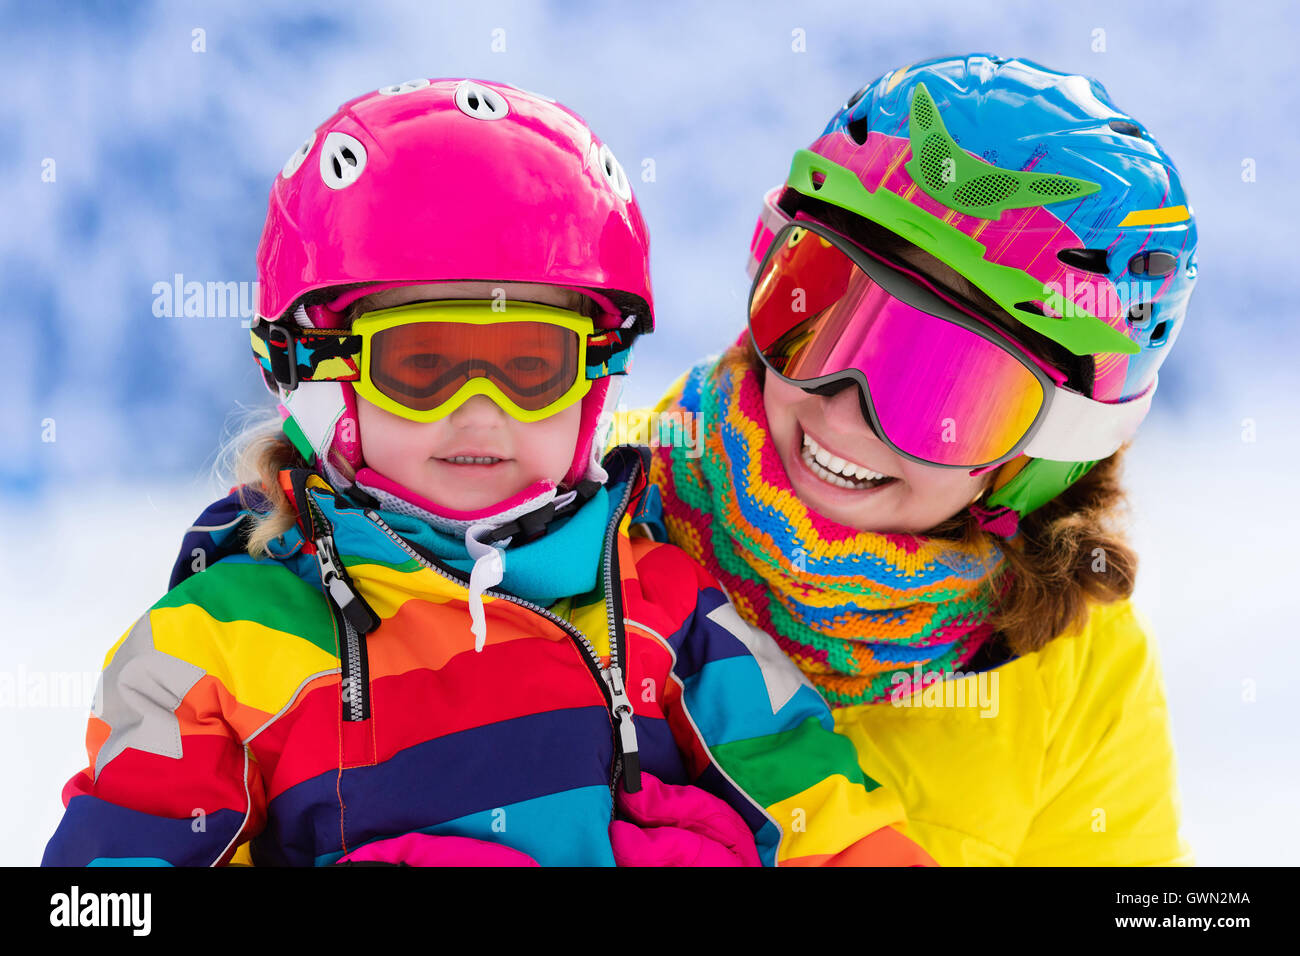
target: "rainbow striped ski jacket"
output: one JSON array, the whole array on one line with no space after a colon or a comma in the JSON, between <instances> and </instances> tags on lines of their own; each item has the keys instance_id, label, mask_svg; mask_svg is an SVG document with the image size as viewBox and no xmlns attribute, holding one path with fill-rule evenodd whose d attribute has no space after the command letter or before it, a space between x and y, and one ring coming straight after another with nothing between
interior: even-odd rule
<instances>
[{"instance_id":1,"label":"rainbow striped ski jacket","mask_svg":"<svg viewBox=\"0 0 1300 956\"><path fill-rule=\"evenodd\" d=\"M616 785L632 790L643 772L670 784L699 786L728 802L752 829L760 859L767 865L929 863L907 836L899 800L860 769L854 744L836 734L829 707L770 638L743 623L713 579L680 550L627 533L646 492L644 452L620 447L606 458L611 508L596 596L553 611L496 589L485 592L486 646L475 653L465 576L395 533L376 513L335 492L318 474L300 470L279 475L299 513L300 525L275 541L275 559L254 560L241 548L250 517L235 491L207 508L185 536L169 592L135 622L107 655L87 732L88 765L63 788L65 813L44 854L43 865L326 865L367 843L413 832L468 837L507 845L546 865L612 865L609 831Z\"/></svg>"}]
</instances>

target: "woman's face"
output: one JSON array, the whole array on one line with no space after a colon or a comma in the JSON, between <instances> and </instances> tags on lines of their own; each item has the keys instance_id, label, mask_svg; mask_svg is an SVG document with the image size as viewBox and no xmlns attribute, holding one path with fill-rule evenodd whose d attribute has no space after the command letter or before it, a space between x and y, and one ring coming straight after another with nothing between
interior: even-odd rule
<instances>
[{"instance_id":1,"label":"woman's face","mask_svg":"<svg viewBox=\"0 0 1300 956\"><path fill-rule=\"evenodd\" d=\"M971 478L969 470L917 464L896 454L874 435L862 414L856 386L843 389L830 396L811 394L767 375L763 395L771 435L794 490L803 503L832 521L858 530L882 533L923 533L967 507L993 479L996 471ZM863 470L888 477L879 481L864 475Z\"/></svg>"}]
</instances>

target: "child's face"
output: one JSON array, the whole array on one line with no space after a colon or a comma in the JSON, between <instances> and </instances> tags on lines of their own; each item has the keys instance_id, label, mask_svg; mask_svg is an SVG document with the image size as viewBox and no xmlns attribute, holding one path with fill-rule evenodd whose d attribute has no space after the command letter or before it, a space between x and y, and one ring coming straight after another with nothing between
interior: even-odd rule
<instances>
[{"instance_id":1,"label":"child's face","mask_svg":"<svg viewBox=\"0 0 1300 956\"><path fill-rule=\"evenodd\" d=\"M554 415L531 424L516 420L485 395L475 395L445 418L427 423L412 422L357 397L358 419L365 464L442 507L460 511L478 510L505 500L538 481L548 479L558 484L568 471L575 453L581 416L581 403L576 403ZM570 308L576 307L576 295L547 287L499 283L441 283L392 289L360 300L362 309L371 311L415 301L451 298L489 298L493 288L504 288L508 297ZM495 459L487 464L454 463L451 459L466 456Z\"/></svg>"},{"instance_id":2,"label":"child's face","mask_svg":"<svg viewBox=\"0 0 1300 956\"><path fill-rule=\"evenodd\" d=\"M811 394L768 375L764 386L764 403L771 435L796 495L808 506L834 522L863 531L883 533L922 533L967 507L993 478L996 471L972 478L968 470L922 465L899 456L873 434L862 414L856 387L848 387L828 397ZM876 488L846 489L821 476L826 472L804 461L805 433L827 453L895 479Z\"/></svg>"}]
</instances>

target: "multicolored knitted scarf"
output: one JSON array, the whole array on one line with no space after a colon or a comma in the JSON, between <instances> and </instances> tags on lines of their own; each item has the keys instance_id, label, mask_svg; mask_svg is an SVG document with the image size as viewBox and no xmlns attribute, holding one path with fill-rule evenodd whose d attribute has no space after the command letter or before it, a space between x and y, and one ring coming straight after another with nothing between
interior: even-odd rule
<instances>
[{"instance_id":1,"label":"multicolored knitted scarf","mask_svg":"<svg viewBox=\"0 0 1300 956\"><path fill-rule=\"evenodd\" d=\"M655 448L650 477L660 486L668 537L708 568L724 585L743 619L772 635L834 707L874 702L909 693L965 664L991 634L991 603L1009 579L1001 550L991 540L979 550L963 549L958 543L915 535L863 532L831 522L806 507L796 498L778 454L769 437L759 378L745 363L704 363L692 370L670 409L683 414L698 413L702 455L680 442Z\"/></svg>"}]
</instances>

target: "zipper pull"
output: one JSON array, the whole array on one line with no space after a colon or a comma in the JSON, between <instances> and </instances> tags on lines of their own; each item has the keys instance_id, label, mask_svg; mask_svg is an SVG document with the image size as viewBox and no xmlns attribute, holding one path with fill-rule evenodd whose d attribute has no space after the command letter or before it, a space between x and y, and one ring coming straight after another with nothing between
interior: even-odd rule
<instances>
[{"instance_id":1,"label":"zipper pull","mask_svg":"<svg viewBox=\"0 0 1300 956\"><path fill-rule=\"evenodd\" d=\"M367 634L379 627L380 621L377 615L364 600L344 572L331 534L327 534L315 540L317 558L321 571L322 580L332 600L347 620L359 634Z\"/></svg>"},{"instance_id":2,"label":"zipper pull","mask_svg":"<svg viewBox=\"0 0 1300 956\"><path fill-rule=\"evenodd\" d=\"M633 719L633 709L623 684L621 667L615 666L607 668L602 672L611 692L611 713L618 721L619 750L623 759L624 786L628 793L635 793L641 790L638 743Z\"/></svg>"},{"instance_id":3,"label":"zipper pull","mask_svg":"<svg viewBox=\"0 0 1300 956\"><path fill-rule=\"evenodd\" d=\"M468 554L474 561L468 581L468 603L471 619L471 632L475 635L475 652L482 652L485 646L486 626L483 592L496 586L504 580L504 551L478 539L478 534L493 530L492 523L482 522L470 526L465 533L465 543ZM510 543L512 536L506 536L502 548Z\"/></svg>"}]
</instances>

